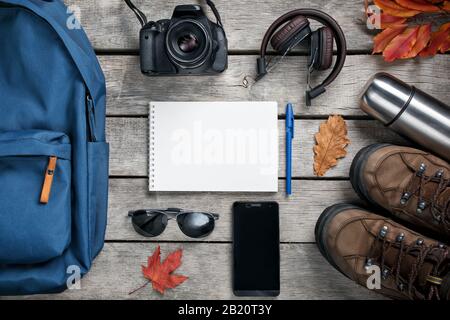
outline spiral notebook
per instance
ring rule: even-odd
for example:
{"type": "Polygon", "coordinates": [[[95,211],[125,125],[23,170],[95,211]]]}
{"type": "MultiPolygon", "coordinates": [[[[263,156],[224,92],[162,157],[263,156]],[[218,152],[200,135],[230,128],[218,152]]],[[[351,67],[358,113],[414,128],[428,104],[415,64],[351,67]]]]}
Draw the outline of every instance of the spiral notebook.
{"type": "Polygon", "coordinates": [[[278,111],[276,102],[151,102],[149,109],[149,191],[181,191],[230,192],[234,191],[249,192],[278,192],[278,111]]]}

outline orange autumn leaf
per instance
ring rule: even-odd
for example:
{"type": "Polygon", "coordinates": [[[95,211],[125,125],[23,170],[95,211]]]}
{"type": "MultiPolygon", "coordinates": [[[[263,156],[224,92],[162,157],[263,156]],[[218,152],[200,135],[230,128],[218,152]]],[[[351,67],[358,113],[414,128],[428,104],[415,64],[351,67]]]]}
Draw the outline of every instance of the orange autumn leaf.
{"type": "Polygon", "coordinates": [[[447,23],[446,23],[442,25],[441,26],[439,29],[441,31],[446,31],[450,30],[450,22],[449,22],[447,23]]]}
{"type": "Polygon", "coordinates": [[[395,26],[402,25],[406,22],[407,18],[397,17],[386,14],[385,13],[377,14],[376,15],[375,13],[368,16],[369,21],[372,25],[377,27],[378,28],[384,29],[395,26]]]}
{"type": "Polygon", "coordinates": [[[436,55],[439,52],[444,53],[450,49],[450,22],[441,26],[439,30],[431,34],[431,39],[430,39],[428,47],[421,51],[419,54],[422,57],[428,57],[436,55]]]}
{"type": "Polygon", "coordinates": [[[391,0],[374,0],[375,5],[380,8],[383,12],[392,16],[403,17],[411,17],[416,15],[420,13],[420,11],[416,10],[408,9],[399,5],[395,2],[391,0]]]}
{"type": "Polygon", "coordinates": [[[447,37],[446,41],[442,44],[440,49],[440,53],[444,53],[450,50],[450,37],[447,37]]]}
{"type": "Polygon", "coordinates": [[[388,28],[389,27],[400,25],[402,25],[406,22],[407,18],[391,16],[387,14],[382,13],[380,17],[381,28],[384,29],[388,28]]]}
{"type": "Polygon", "coordinates": [[[428,25],[424,25],[420,26],[418,32],[416,41],[413,47],[407,54],[400,57],[402,59],[414,58],[415,57],[423,50],[426,48],[430,40],[431,36],[431,24],[426,24],[428,25]]]}
{"type": "Polygon", "coordinates": [[[345,149],[350,142],[347,136],[347,126],[344,119],[338,115],[333,115],[328,118],[328,120],[320,125],[319,131],[315,136],[316,144],[314,147],[314,173],[318,176],[324,176],[327,171],[332,167],[336,166],[338,159],[345,157],[347,153],[345,149]]]}
{"type": "Polygon", "coordinates": [[[397,25],[401,25],[405,23],[407,19],[408,18],[392,16],[388,14],[384,13],[380,13],[372,10],[373,9],[369,9],[369,0],[365,0],[365,12],[369,23],[377,28],[385,29],[392,26],[397,25]]]}
{"type": "Polygon", "coordinates": [[[173,289],[188,279],[188,277],[174,274],[173,273],[181,264],[182,250],[180,249],[169,254],[162,264],[161,262],[160,253],[160,246],[158,246],[153,255],[148,258],[147,266],[142,266],[142,272],[144,276],[148,281],[146,284],[130,293],[131,294],[144,287],[151,282],[154,289],[163,295],[166,289],[173,289]]]}
{"type": "Polygon", "coordinates": [[[450,0],[370,0],[383,11],[380,14],[372,9],[369,10],[369,0],[365,0],[366,14],[369,22],[384,30],[374,37],[374,43],[373,54],[382,52],[385,61],[391,62],[397,59],[404,59],[413,58],[418,56],[423,57],[433,56],[439,53],[444,53],[450,50],[450,23],[443,24],[438,31],[432,32],[432,25],[435,25],[439,20],[446,16],[446,11],[450,12],[450,0]],[[421,13],[420,18],[416,18],[415,15],[421,13]]]}
{"type": "Polygon", "coordinates": [[[445,31],[447,32],[447,37],[445,41],[444,41],[440,47],[440,53],[444,53],[450,50],[450,29],[446,29],[445,31]]]}
{"type": "Polygon", "coordinates": [[[440,11],[440,7],[436,6],[429,2],[422,0],[395,0],[396,3],[405,8],[419,11],[424,12],[436,12],[440,11]]]}
{"type": "Polygon", "coordinates": [[[390,62],[403,57],[407,55],[411,51],[414,46],[416,42],[419,29],[419,26],[413,27],[408,28],[402,33],[393,39],[386,47],[383,52],[383,56],[385,61],[390,62]]]}
{"type": "Polygon", "coordinates": [[[372,54],[379,53],[383,51],[386,47],[396,36],[400,34],[406,29],[406,25],[404,26],[395,26],[388,28],[384,30],[376,36],[374,38],[374,48],[372,54]]]}

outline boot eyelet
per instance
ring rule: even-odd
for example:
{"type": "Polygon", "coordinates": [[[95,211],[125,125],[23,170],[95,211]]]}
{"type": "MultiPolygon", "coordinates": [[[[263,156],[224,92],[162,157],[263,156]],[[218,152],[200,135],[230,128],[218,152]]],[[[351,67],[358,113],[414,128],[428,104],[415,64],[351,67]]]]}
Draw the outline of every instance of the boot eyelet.
{"type": "Polygon", "coordinates": [[[409,192],[404,192],[402,195],[401,200],[400,198],[400,203],[403,205],[405,205],[408,201],[410,199],[411,195],[409,192]]]}
{"type": "Polygon", "coordinates": [[[419,202],[416,211],[417,214],[422,214],[424,209],[426,208],[426,202],[422,200],[422,201],[419,202]]]}
{"type": "Polygon", "coordinates": [[[423,245],[424,241],[423,239],[417,239],[416,244],[419,246],[423,245]]]}
{"type": "Polygon", "coordinates": [[[365,268],[371,267],[373,264],[373,260],[369,258],[366,260],[365,268]]]}
{"type": "Polygon", "coordinates": [[[440,169],[436,172],[435,177],[438,178],[442,178],[443,174],[444,174],[444,170],[442,169],[440,169]]]}
{"type": "Polygon", "coordinates": [[[419,177],[423,175],[426,170],[427,166],[425,165],[427,164],[421,163],[419,169],[417,173],[417,177],[418,175],[419,177]]]}
{"type": "Polygon", "coordinates": [[[405,235],[406,234],[402,233],[398,235],[396,239],[397,242],[402,242],[404,240],[405,236],[405,235]]]}
{"type": "Polygon", "coordinates": [[[383,226],[379,233],[379,235],[382,239],[383,238],[387,235],[388,229],[388,227],[387,226],[383,226]]]}
{"type": "Polygon", "coordinates": [[[405,289],[405,285],[403,283],[399,283],[398,286],[398,288],[402,293],[405,289]]]}
{"type": "Polygon", "coordinates": [[[390,273],[389,269],[385,268],[384,270],[383,268],[382,275],[382,279],[385,280],[389,277],[390,273]]]}
{"type": "Polygon", "coordinates": [[[442,243],[439,243],[438,246],[440,249],[444,249],[445,247],[446,246],[442,243]]]}

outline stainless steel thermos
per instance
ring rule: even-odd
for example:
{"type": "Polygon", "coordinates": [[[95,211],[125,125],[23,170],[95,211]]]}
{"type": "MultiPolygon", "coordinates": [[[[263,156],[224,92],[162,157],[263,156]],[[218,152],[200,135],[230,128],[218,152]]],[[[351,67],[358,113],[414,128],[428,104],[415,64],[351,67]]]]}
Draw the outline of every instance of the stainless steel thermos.
{"type": "Polygon", "coordinates": [[[425,148],[450,161],[450,107],[418,89],[405,83],[391,75],[386,73],[376,73],[368,82],[361,97],[361,109],[393,130],[402,135],[421,145],[425,148]]]}

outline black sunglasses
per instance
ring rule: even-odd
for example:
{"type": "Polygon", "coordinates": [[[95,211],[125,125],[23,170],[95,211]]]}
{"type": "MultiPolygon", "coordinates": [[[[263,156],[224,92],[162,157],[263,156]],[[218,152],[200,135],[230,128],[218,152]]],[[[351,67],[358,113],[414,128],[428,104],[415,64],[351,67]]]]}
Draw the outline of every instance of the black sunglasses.
{"type": "Polygon", "coordinates": [[[164,231],[169,221],[167,220],[176,219],[179,227],[184,234],[192,238],[200,238],[208,236],[214,229],[216,220],[220,219],[218,214],[192,211],[186,211],[176,208],[168,208],[170,209],[160,210],[155,209],[130,211],[128,216],[132,218],[132,224],[136,232],[146,237],[155,237],[161,235],[164,231]]]}

